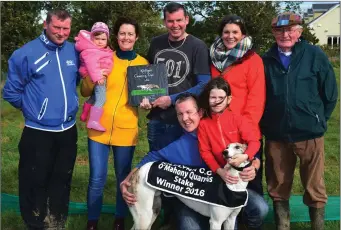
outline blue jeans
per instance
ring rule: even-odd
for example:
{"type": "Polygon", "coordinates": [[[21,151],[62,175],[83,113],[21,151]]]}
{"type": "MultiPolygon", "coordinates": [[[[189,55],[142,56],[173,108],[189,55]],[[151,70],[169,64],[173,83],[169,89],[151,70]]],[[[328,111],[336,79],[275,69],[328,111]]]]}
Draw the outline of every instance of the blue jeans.
{"type": "MultiPolygon", "coordinates": [[[[268,213],[269,208],[267,203],[263,197],[256,192],[250,189],[248,189],[248,200],[247,205],[243,208],[241,214],[240,212],[241,219],[241,223],[244,224],[250,228],[255,229],[261,229],[262,224],[268,213]]],[[[236,225],[235,230],[238,229],[236,225]]]]}
{"type": "Polygon", "coordinates": [[[186,230],[205,230],[210,229],[209,224],[209,218],[200,214],[197,212],[193,210],[184,204],[179,200],[178,199],[174,199],[173,204],[173,209],[175,210],[174,214],[175,216],[177,229],[186,230]]]}
{"type": "Polygon", "coordinates": [[[101,107],[101,109],[104,105],[106,100],[106,80],[104,80],[104,85],[100,85],[96,84],[94,88],[93,94],[91,95],[87,101],[87,103],[88,103],[95,106],[96,107],[101,107]]]}
{"type": "Polygon", "coordinates": [[[261,145],[259,150],[258,151],[255,156],[256,157],[260,159],[260,167],[256,176],[251,182],[250,180],[247,186],[247,189],[252,190],[256,192],[262,196],[263,196],[262,176],[263,174],[263,140],[261,139],[260,141],[261,145]]]}
{"type": "Polygon", "coordinates": [[[114,157],[114,164],[116,179],[116,206],[115,217],[122,218],[126,216],[128,212],[128,208],[124,200],[123,200],[119,184],[124,180],[131,170],[132,159],[135,148],[135,146],[113,146],[102,144],[92,140],[88,139],[89,162],[90,166],[90,174],[89,181],[87,198],[88,214],[88,220],[98,220],[101,212],[103,197],[103,190],[107,179],[108,161],[109,156],[110,148],[112,148],[114,157]]]}
{"type": "Polygon", "coordinates": [[[159,150],[163,148],[171,143],[177,139],[183,134],[183,130],[179,123],[171,124],[167,124],[162,121],[158,120],[149,120],[147,127],[147,135],[149,146],[150,151],[154,151],[159,150]]]}
{"type": "MultiPolygon", "coordinates": [[[[248,202],[246,206],[242,210],[241,214],[242,223],[253,229],[260,229],[263,222],[268,212],[268,205],[264,198],[257,193],[251,190],[248,190],[249,197],[248,198],[248,202]]],[[[175,213],[176,217],[177,225],[177,229],[186,230],[205,230],[209,229],[209,218],[202,215],[189,208],[179,200],[173,202],[173,206],[176,211],[175,213]]],[[[235,230],[237,229],[237,220],[236,222],[235,230]]]]}

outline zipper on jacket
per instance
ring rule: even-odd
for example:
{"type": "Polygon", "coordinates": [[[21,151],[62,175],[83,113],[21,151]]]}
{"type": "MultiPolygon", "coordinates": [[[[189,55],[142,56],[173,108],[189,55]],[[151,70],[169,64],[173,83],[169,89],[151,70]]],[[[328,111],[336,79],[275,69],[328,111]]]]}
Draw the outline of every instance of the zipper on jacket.
{"type": "Polygon", "coordinates": [[[37,64],[49,54],[49,52],[47,52],[33,63],[36,65],[37,64]]]}
{"type": "Polygon", "coordinates": [[[124,81],[124,83],[121,91],[120,96],[118,100],[114,110],[113,113],[112,125],[111,129],[108,143],[109,143],[110,146],[111,144],[111,140],[112,134],[114,127],[114,123],[116,112],[118,105],[123,93],[126,81],[127,76],[124,81]]]}
{"type": "Polygon", "coordinates": [[[290,67],[291,67],[289,64],[288,69],[286,72],[286,77],[285,75],[286,79],[286,105],[287,109],[286,109],[288,124],[288,137],[290,141],[291,139],[290,135],[289,133],[291,132],[289,132],[291,128],[292,124],[291,126],[291,120],[289,106],[289,80],[288,75],[290,71],[290,67]]]}
{"type": "MultiPolygon", "coordinates": [[[[282,73],[285,73],[286,87],[286,98],[285,96],[286,101],[286,105],[285,112],[288,122],[288,130],[290,130],[291,124],[289,114],[289,82],[288,75],[290,71],[290,65],[289,63],[288,70],[283,70],[284,67],[280,60],[275,56],[273,55],[270,56],[275,59],[280,65],[281,70],[282,68],[282,73]]],[[[291,138],[288,131],[288,134],[287,134],[289,141],[291,138]]]]}
{"type": "Polygon", "coordinates": [[[316,116],[318,122],[320,122],[320,120],[318,114],[314,115],[316,116]]]}
{"type": "MultiPolygon", "coordinates": [[[[121,91],[120,96],[118,100],[115,108],[113,112],[112,126],[111,129],[109,139],[109,143],[108,141],[109,145],[111,143],[111,139],[114,126],[114,123],[116,112],[118,105],[123,93],[127,79],[127,76],[125,76],[124,83],[121,91]]],[[[133,60],[130,60],[128,63],[127,69],[129,67],[133,60]]]]}
{"type": "Polygon", "coordinates": [[[43,68],[50,63],[50,60],[47,61],[36,70],[36,74],[37,73],[43,68]]]}
{"type": "Polygon", "coordinates": [[[47,109],[48,99],[49,98],[45,98],[41,106],[40,113],[39,111],[38,118],[36,119],[40,120],[42,119],[47,109]]]}
{"type": "Polygon", "coordinates": [[[220,120],[220,116],[218,116],[217,121],[218,128],[220,133],[221,139],[224,146],[223,148],[226,149],[227,147],[223,134],[221,125],[220,120]]]}
{"type": "MultiPolygon", "coordinates": [[[[64,97],[65,108],[64,111],[64,123],[67,119],[67,99],[66,94],[65,85],[62,73],[59,57],[58,52],[58,47],[56,50],[56,54],[58,66],[61,80],[62,86],[64,97]]],[[[64,129],[63,124],[62,125],[62,129],[64,129]]]]}

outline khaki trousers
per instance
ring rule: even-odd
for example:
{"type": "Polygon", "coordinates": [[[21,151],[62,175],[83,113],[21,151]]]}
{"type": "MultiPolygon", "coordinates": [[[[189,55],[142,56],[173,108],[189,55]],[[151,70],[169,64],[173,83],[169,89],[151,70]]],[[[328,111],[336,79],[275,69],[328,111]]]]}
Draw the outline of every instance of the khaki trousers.
{"type": "Polygon", "coordinates": [[[326,191],[324,181],[324,137],[322,137],[309,140],[292,143],[277,141],[265,141],[265,154],[266,158],[265,165],[265,172],[268,192],[273,201],[280,201],[289,200],[293,182],[295,166],[296,166],[297,156],[300,160],[300,165],[299,170],[302,184],[304,188],[303,202],[308,206],[318,208],[324,207],[327,201],[326,191]]]}

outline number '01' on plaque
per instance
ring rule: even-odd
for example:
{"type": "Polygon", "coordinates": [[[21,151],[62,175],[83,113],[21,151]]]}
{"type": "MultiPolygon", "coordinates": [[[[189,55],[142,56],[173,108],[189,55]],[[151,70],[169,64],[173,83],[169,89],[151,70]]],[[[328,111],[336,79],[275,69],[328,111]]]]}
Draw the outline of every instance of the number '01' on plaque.
{"type": "Polygon", "coordinates": [[[129,66],[127,70],[128,85],[129,101],[130,106],[139,106],[143,98],[148,98],[151,103],[156,99],[161,96],[168,95],[168,81],[165,64],[160,63],[158,64],[145,65],[135,66],[129,66]]]}

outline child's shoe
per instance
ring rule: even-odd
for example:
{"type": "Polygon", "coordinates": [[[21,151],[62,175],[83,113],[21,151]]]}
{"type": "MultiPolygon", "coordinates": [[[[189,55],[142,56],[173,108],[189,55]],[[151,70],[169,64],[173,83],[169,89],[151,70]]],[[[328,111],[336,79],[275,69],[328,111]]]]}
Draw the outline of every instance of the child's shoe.
{"type": "Polygon", "coordinates": [[[83,108],[82,113],[80,117],[80,120],[84,122],[86,122],[87,118],[88,118],[89,112],[92,106],[92,105],[86,102],[83,104],[83,108]]]}
{"type": "Polygon", "coordinates": [[[90,117],[87,124],[87,128],[92,129],[99,131],[101,131],[103,132],[107,130],[99,123],[99,121],[103,113],[103,109],[100,107],[98,107],[92,106],[90,110],[90,117]]]}

